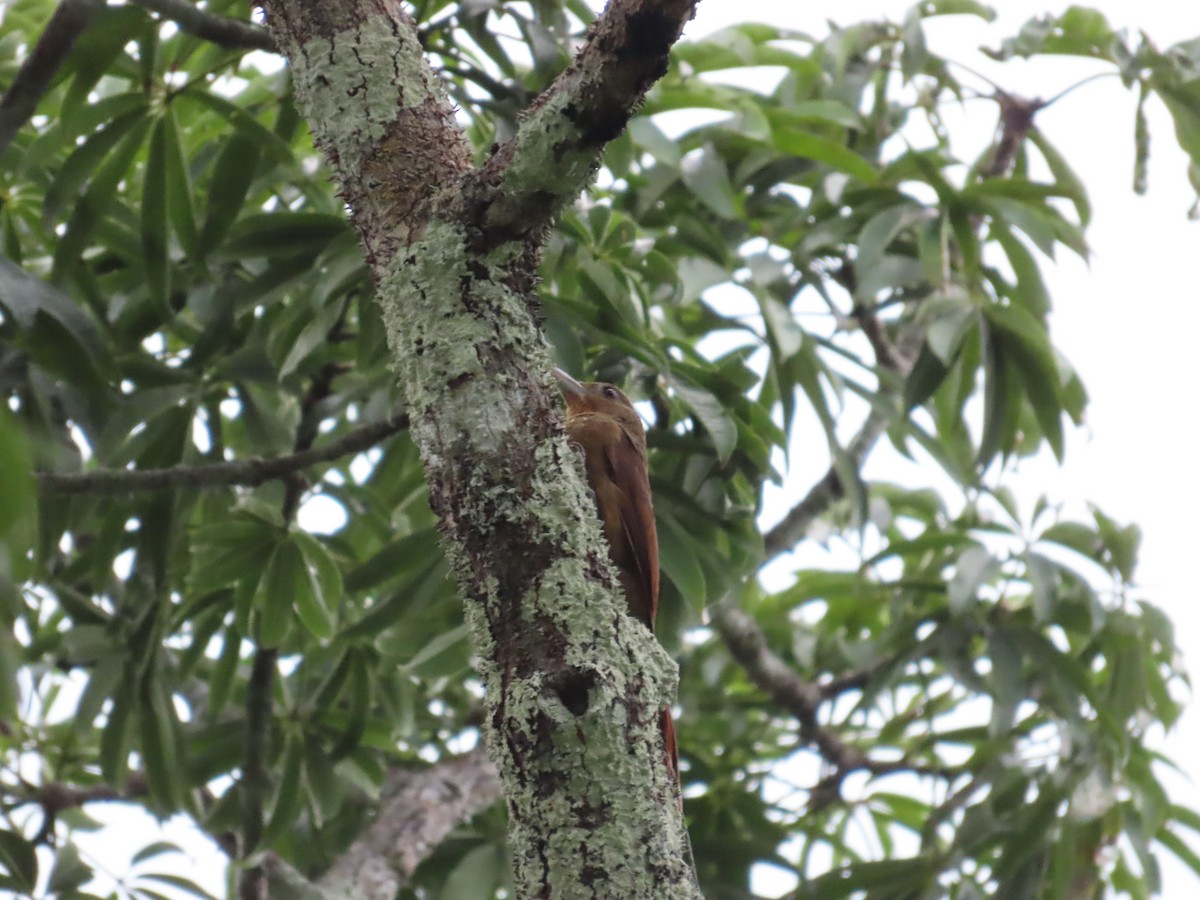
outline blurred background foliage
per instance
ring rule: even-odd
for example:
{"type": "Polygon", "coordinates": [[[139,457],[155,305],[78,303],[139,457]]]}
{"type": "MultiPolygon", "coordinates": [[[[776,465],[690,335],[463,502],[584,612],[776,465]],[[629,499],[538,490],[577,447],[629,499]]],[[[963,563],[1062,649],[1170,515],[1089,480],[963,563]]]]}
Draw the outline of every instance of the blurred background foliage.
{"type": "MultiPolygon", "coordinates": [[[[893,21],[834,28],[827,39],[751,24],[678,45],[671,70],[605,156],[594,187],[556,226],[541,271],[546,334],[565,369],[626,385],[647,417],[664,578],[659,636],[682,665],[678,712],[687,816],[705,894],[749,898],[751,869],[767,863],[810,896],[1148,896],[1164,848],[1200,873],[1197,813],[1170,803],[1142,735],[1176,720],[1184,685],[1169,620],[1134,586],[1139,530],[1103,515],[1068,521],[1047,503],[1018,504],[1019,460],[1047,449],[1062,457],[1064,429],[1081,420],[1088,395],[1046,328],[1051,301],[1039,269],[1061,251],[1087,255],[1088,192],[1036,122],[1039,103],[1009,95],[927,49],[921,25],[930,15],[991,13],[970,0],[931,0],[893,21]],[[981,154],[964,156],[938,112],[959,101],[996,120],[996,141],[981,154]],[[860,464],[874,445],[923,463],[924,484],[864,481],[860,464]],[[787,555],[808,540],[850,551],[851,566],[813,569],[787,555]],[[808,493],[785,480],[796,454],[827,459],[830,471],[808,493]],[[771,681],[763,660],[781,664],[790,682],[771,681]]],[[[105,824],[80,806],[49,802],[55,785],[186,817],[223,846],[261,846],[315,877],[363,830],[390,769],[423,767],[470,747],[481,709],[458,599],[447,574],[361,251],[299,114],[278,55],[194,36],[144,4],[100,6],[0,159],[0,611],[1,888],[40,896],[95,897],[94,863],[76,842],[105,824]],[[257,648],[271,648],[277,676],[257,732],[252,682],[257,648]],[[288,458],[324,447],[342,450],[283,474],[288,458]],[[124,476],[171,469],[155,490],[124,476]]],[[[562,68],[594,13],[586,2],[414,2],[420,38],[482,160],[562,68]]],[[[1102,60],[1142,101],[1166,104],[1195,174],[1200,168],[1200,41],[1161,50],[1078,6],[996,41],[996,58],[1066,53],[1102,60]]],[[[506,888],[503,807],[494,805],[432,852],[404,896],[499,897],[506,888]]],[[[151,834],[117,896],[207,895],[151,834]]],[[[55,9],[44,0],[9,3],[0,30],[0,86],[9,86],[55,9]]],[[[1141,112],[1129,139],[1140,148],[1134,184],[1144,185],[1148,136],[1141,112]]],[[[249,21],[245,3],[212,0],[204,12],[249,21]]]]}

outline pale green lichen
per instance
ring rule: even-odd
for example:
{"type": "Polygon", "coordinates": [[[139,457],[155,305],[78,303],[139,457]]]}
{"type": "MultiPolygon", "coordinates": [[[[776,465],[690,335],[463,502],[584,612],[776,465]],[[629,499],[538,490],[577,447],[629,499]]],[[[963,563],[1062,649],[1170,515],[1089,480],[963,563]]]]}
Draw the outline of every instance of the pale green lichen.
{"type": "Polygon", "coordinates": [[[425,98],[440,96],[441,89],[425,61],[413,28],[397,28],[390,17],[381,14],[364,19],[358,26],[329,38],[319,37],[305,43],[291,59],[298,108],[313,127],[319,143],[337,150],[341,170],[352,170],[376,146],[404,105],[423,102],[425,98]]]}
{"type": "MultiPolygon", "coordinates": [[[[616,578],[607,589],[588,572],[597,559],[606,559],[599,527],[579,463],[562,439],[533,448],[533,477],[522,492],[504,481],[505,449],[520,437],[514,414],[525,400],[518,387],[484,363],[501,349],[549,369],[544,347],[519,298],[506,292],[495,260],[470,257],[463,230],[453,223],[435,221],[385,272],[379,291],[392,349],[414,413],[414,434],[433,473],[451,465],[437,454],[479,451],[469,485],[456,484],[460,519],[486,529],[489,523],[520,522],[535,541],[555,546],[557,551],[521,598],[515,613],[533,629],[552,624],[562,637],[561,672],[502,667],[487,613],[498,609],[500,587],[492,577],[473,582],[467,614],[487,692],[489,730],[504,716],[491,750],[503,774],[513,825],[514,885],[518,896],[536,895],[549,883],[556,898],[592,897],[592,888],[579,882],[580,860],[602,873],[606,897],[697,896],[686,862],[686,835],[673,808],[674,794],[662,757],[657,712],[673,693],[678,670],[646,627],[625,615],[616,578]],[[569,709],[558,692],[560,675],[591,673],[585,707],[569,709]],[[672,884],[668,894],[648,892],[647,883],[672,884]],[[593,808],[599,817],[583,826],[579,811],[593,808]],[[543,724],[556,722],[547,739],[543,724]],[[647,874],[647,859],[658,874],[647,874]]],[[[475,580],[461,551],[451,548],[451,559],[462,576],[475,580]]]]}
{"type": "Polygon", "coordinates": [[[567,106],[575,99],[572,90],[562,89],[553,93],[542,106],[522,121],[512,162],[506,171],[502,192],[512,185],[527,185],[569,199],[590,182],[592,173],[598,163],[598,153],[595,147],[581,148],[579,127],[567,114],[567,106]],[[551,159],[558,160],[558,165],[547,167],[545,161],[551,159]]]}

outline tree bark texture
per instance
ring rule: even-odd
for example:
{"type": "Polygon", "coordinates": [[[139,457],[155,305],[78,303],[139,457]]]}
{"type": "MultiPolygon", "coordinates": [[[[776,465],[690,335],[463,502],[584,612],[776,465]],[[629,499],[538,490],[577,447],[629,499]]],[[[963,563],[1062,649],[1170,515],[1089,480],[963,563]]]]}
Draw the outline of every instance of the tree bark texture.
{"type": "Polygon", "coordinates": [[[486,692],[488,748],[500,771],[508,807],[516,894],[521,897],[695,897],[698,893],[674,786],[664,765],[657,712],[673,698],[678,671],[648,629],[627,615],[577,458],[564,441],[561,401],[551,385],[549,352],[539,330],[534,286],[541,241],[551,219],[588,184],[604,144],[619,133],[647,89],[666,69],[669,49],[694,11],[696,0],[612,0],[573,63],[529,109],[517,134],[477,167],[441,85],[421,54],[414,27],[396,0],[272,0],[267,6],[268,23],[291,64],[298,102],[337,177],[377,279],[396,370],[407,394],[412,433],[424,459],[434,504],[464,600],[486,692]]]}

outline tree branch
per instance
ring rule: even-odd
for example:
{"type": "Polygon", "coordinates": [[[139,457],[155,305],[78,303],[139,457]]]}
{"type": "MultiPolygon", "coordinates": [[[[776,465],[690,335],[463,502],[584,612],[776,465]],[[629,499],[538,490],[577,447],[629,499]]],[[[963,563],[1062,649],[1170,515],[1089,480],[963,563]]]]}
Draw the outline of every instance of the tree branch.
{"type": "MultiPolygon", "coordinates": [[[[279,652],[274,647],[257,646],[246,691],[246,719],[243,746],[242,773],[239,783],[241,794],[241,845],[238,855],[243,859],[251,858],[261,839],[264,822],[264,801],[269,779],[266,767],[266,747],[271,735],[272,695],[279,652]]],[[[264,900],[267,896],[267,874],[263,865],[253,865],[243,870],[238,881],[239,900],[264,900]]]]}
{"type": "Polygon", "coordinates": [[[272,458],[255,457],[250,459],[196,466],[183,465],[151,470],[102,470],[80,473],[37,472],[36,476],[40,487],[54,493],[74,494],[87,493],[109,494],[181,488],[208,489],[231,485],[254,486],[276,479],[284,478],[310,466],[369,449],[388,437],[408,428],[409,420],[408,414],[397,414],[387,419],[365,425],[326,445],[272,458]]]}
{"type": "Polygon", "coordinates": [[[592,26],[584,45],[572,63],[528,109],[517,134],[495,151],[480,172],[479,191],[473,199],[481,250],[509,241],[521,241],[540,233],[563,206],[573,202],[592,177],[599,153],[608,142],[619,136],[651,85],[667,72],[669,51],[694,13],[699,0],[611,0],[592,26]]]}
{"type": "Polygon", "coordinates": [[[318,887],[331,896],[363,898],[367,900],[390,900],[398,890],[408,885],[417,866],[439,846],[453,828],[494,804],[501,797],[501,784],[498,772],[481,744],[463,756],[444,760],[425,770],[395,770],[390,774],[384,792],[389,796],[373,823],[339,858],[328,872],[319,879],[318,887]]]}
{"type": "Polygon", "coordinates": [[[38,833],[31,841],[35,844],[53,844],[58,815],[67,810],[77,808],[93,802],[133,802],[147,793],[147,785],[144,775],[134,772],[128,777],[124,790],[117,790],[107,785],[77,786],[55,781],[37,785],[21,780],[21,791],[10,791],[14,799],[13,808],[29,803],[39,806],[43,814],[43,821],[38,833]]]}
{"type": "Polygon", "coordinates": [[[155,12],[179,26],[180,30],[229,49],[254,49],[272,52],[278,52],[274,39],[267,30],[252,23],[208,12],[197,7],[187,0],[132,0],[135,4],[155,12]]]}
{"type": "Polygon", "coordinates": [[[72,48],[76,39],[85,29],[95,14],[105,6],[103,0],[61,0],[32,50],[19,69],[16,76],[0,101],[0,157],[4,154],[19,131],[31,117],[62,63],[72,48]]]}
{"type": "MultiPolygon", "coordinates": [[[[764,548],[766,557],[770,558],[793,548],[806,534],[811,525],[835,503],[845,496],[845,488],[835,465],[831,465],[825,475],[813,485],[803,499],[764,535],[764,548]]],[[[859,468],[889,424],[888,418],[876,411],[872,411],[845,450],[846,457],[855,468],[859,468]]]]}
{"type": "MultiPolygon", "coordinates": [[[[610,134],[581,112],[593,109],[592,99],[561,89],[524,118],[513,153],[474,171],[472,154],[441,81],[430,68],[400,0],[269,0],[268,22],[291,63],[298,107],[311,124],[316,142],[334,167],[376,278],[393,361],[413,415],[412,434],[425,464],[431,497],[460,589],[485,689],[488,747],[507,785],[515,893],[521,896],[549,896],[557,885],[586,885],[590,893],[628,897],[635,877],[644,885],[633,894],[694,898],[699,890],[686,855],[686,835],[664,756],[657,715],[674,691],[678,669],[650,632],[626,614],[579,462],[564,441],[561,400],[548,383],[551,364],[537,318],[536,265],[547,218],[575,197],[588,181],[603,142],[618,132],[641,94],[631,93],[610,134]],[[543,200],[490,215],[501,194],[543,200]],[[508,215],[525,207],[537,210],[534,220],[517,222],[508,215]],[[604,797],[605,813],[596,814],[596,796],[604,797]]],[[[592,47],[619,70],[604,74],[578,64],[566,82],[600,85],[632,78],[642,92],[665,67],[667,48],[677,31],[649,27],[665,18],[660,8],[690,13],[695,1],[614,0],[600,21],[619,22],[629,66],[611,43],[613,27],[593,29],[592,47]],[[638,55],[658,58],[657,68],[639,63],[638,55]]]]}
{"type": "Polygon", "coordinates": [[[766,692],[777,705],[792,714],[799,722],[801,740],[813,746],[834,770],[814,786],[810,794],[810,806],[820,808],[837,799],[845,777],[855,771],[865,770],[874,775],[883,775],[901,771],[950,778],[955,774],[949,768],[930,766],[906,759],[880,761],[873,759],[861,749],[841,739],[834,730],[820,724],[818,714],[824,695],[823,687],[800,677],[770,648],[762,630],[750,615],[736,605],[729,594],[710,608],[713,624],[733,657],[742,667],[753,682],[766,692]]]}

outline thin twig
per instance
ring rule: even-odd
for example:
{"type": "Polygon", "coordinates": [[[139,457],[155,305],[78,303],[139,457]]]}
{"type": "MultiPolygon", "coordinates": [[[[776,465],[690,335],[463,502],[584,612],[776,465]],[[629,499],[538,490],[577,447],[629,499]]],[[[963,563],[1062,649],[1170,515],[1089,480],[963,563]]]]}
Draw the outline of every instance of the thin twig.
{"type": "Polygon", "coordinates": [[[817,809],[837,799],[844,778],[854,771],[865,770],[874,775],[883,775],[904,771],[922,775],[952,778],[955,774],[951,769],[923,764],[905,758],[883,761],[873,759],[863,750],[842,740],[834,730],[822,725],[817,716],[824,697],[822,687],[797,675],[788,664],[770,649],[764,633],[751,616],[736,605],[728,594],[711,608],[712,622],[732,655],[755,684],[768,693],[775,703],[795,716],[800,726],[800,736],[805,743],[814,746],[823,759],[833,767],[833,771],[814,786],[810,795],[810,804],[817,809]]]}
{"type": "Polygon", "coordinates": [[[155,12],[176,24],[183,31],[223,47],[234,49],[254,49],[272,52],[278,52],[273,36],[265,29],[252,23],[208,12],[197,7],[187,0],[132,0],[138,5],[155,12]]]}
{"type": "Polygon", "coordinates": [[[160,469],[142,470],[101,470],[79,473],[37,472],[39,487],[54,493],[75,494],[86,493],[111,494],[180,488],[207,489],[231,485],[253,486],[289,476],[310,466],[330,461],[371,448],[386,438],[407,428],[409,421],[407,414],[397,414],[387,419],[365,425],[326,445],[277,457],[254,457],[244,460],[202,465],[179,465],[160,469]]]}
{"type": "Polygon", "coordinates": [[[84,31],[94,15],[105,6],[103,0],[61,0],[32,50],[19,69],[16,76],[0,101],[0,157],[4,154],[19,131],[32,116],[62,63],[70,52],[76,39],[84,31]]]}
{"type": "MultiPolygon", "coordinates": [[[[831,465],[825,475],[813,485],[803,499],[764,535],[764,547],[767,559],[788,551],[805,536],[812,524],[836,502],[845,496],[846,490],[835,465],[831,465]]],[[[845,450],[845,457],[858,469],[889,424],[888,418],[877,411],[872,411],[845,450]]]]}

